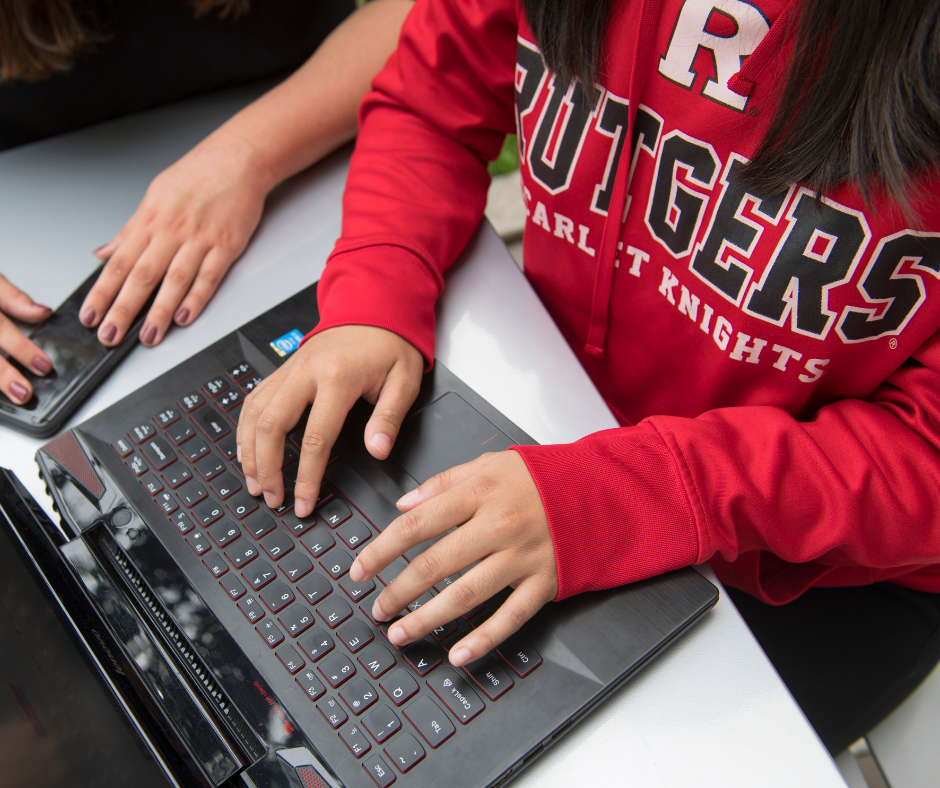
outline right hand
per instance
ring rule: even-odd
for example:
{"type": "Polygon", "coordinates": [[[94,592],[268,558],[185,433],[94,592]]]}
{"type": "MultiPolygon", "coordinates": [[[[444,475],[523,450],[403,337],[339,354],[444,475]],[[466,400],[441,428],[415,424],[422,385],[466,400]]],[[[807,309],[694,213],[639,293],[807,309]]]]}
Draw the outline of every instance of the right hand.
{"type": "Polygon", "coordinates": [[[154,289],[160,289],[140,331],[141,343],[150,346],[160,343],[172,321],[181,326],[189,325],[203,310],[233,262],[241,255],[259,223],[270,184],[266,173],[250,143],[217,131],[151,182],[139,207],[115,238],[92,253],[107,264],[80,309],[80,321],[88,327],[99,326],[98,339],[109,348],[120,342],[154,289]]]}
{"type": "MultiPolygon", "coordinates": [[[[7,315],[28,323],[38,323],[48,318],[52,312],[48,307],[34,303],[30,297],[10,283],[6,278],[0,275],[0,349],[39,376],[44,376],[52,370],[52,363],[48,355],[29,339],[25,337],[7,315]]],[[[0,356],[0,389],[14,402],[20,404],[27,402],[33,395],[31,384],[7,359],[0,356]]]]}
{"type": "Polygon", "coordinates": [[[285,436],[297,423],[308,404],[313,406],[305,428],[294,495],[296,516],[306,518],[313,510],[321,479],[348,411],[361,396],[376,406],[366,426],[364,438],[367,450],[378,459],[385,459],[391,451],[406,413],[418,394],[424,362],[420,352],[403,338],[388,330],[368,326],[350,325],[328,329],[307,341],[288,362],[262,382],[247,398],[240,414],[237,434],[238,456],[244,472],[249,493],[256,496],[263,493],[268,507],[275,508],[283,501],[284,490],[281,470],[285,436]]]}

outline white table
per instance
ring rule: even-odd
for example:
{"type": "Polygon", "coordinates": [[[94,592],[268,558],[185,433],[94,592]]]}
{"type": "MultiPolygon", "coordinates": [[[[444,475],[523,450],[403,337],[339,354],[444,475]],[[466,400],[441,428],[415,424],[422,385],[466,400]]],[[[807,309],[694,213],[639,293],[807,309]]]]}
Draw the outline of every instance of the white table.
{"type": "MultiPolygon", "coordinates": [[[[600,708],[514,782],[519,788],[618,785],[766,788],[845,785],[832,762],[726,596],[682,641],[600,708]]],[[[151,178],[258,93],[256,87],[217,94],[116,121],[0,154],[0,271],[42,303],[57,305],[95,268],[90,250],[110,239],[132,213],[151,178]]],[[[451,275],[439,309],[437,357],[540,443],[566,442],[617,424],[495,232],[484,223],[451,275]]],[[[202,316],[189,329],[172,329],[163,343],[153,350],[138,346],[71,420],[75,425],[318,278],[340,229],[340,200],[350,151],[344,150],[280,188],[270,199],[261,228],[202,316]]],[[[37,499],[52,512],[32,457],[42,442],[0,427],[0,465],[13,469],[37,499]]]]}

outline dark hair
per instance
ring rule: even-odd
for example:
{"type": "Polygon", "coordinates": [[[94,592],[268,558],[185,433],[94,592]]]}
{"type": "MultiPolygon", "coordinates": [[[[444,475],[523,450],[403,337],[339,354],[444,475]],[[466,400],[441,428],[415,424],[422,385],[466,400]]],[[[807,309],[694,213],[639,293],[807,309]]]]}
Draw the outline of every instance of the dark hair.
{"type": "MultiPolygon", "coordinates": [[[[0,0],[0,83],[12,80],[36,81],[70,69],[75,57],[106,38],[98,28],[90,8],[80,0],[0,0]]],[[[220,16],[237,15],[247,10],[250,0],[190,0],[197,17],[218,8],[220,16]]]]}
{"type": "MultiPolygon", "coordinates": [[[[803,0],[793,22],[794,48],[769,126],[742,177],[752,187],[771,193],[799,181],[822,195],[846,180],[857,184],[869,205],[874,192],[886,194],[907,213],[921,176],[934,169],[940,157],[940,0],[803,0]]],[[[613,0],[520,0],[530,27],[547,64],[563,82],[575,77],[591,85],[599,72],[607,20],[613,0]]]]}

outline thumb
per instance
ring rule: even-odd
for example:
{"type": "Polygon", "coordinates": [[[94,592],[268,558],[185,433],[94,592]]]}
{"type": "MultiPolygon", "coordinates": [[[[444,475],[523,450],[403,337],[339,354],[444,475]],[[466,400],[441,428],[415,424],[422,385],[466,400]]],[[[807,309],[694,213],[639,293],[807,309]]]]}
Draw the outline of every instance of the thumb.
{"type": "Polygon", "coordinates": [[[416,379],[404,369],[402,365],[396,364],[388,374],[377,399],[373,413],[366,426],[364,436],[366,447],[371,454],[378,459],[384,459],[388,457],[397,438],[404,417],[416,398],[420,387],[420,378],[416,379]]]}

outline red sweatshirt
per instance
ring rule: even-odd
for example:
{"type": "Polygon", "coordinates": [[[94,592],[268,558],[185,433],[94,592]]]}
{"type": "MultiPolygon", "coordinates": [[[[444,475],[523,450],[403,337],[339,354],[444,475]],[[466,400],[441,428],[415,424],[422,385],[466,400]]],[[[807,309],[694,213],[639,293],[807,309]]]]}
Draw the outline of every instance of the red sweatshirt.
{"type": "Polygon", "coordinates": [[[785,0],[624,0],[613,5],[596,102],[578,84],[560,86],[546,69],[515,0],[419,0],[406,24],[400,45],[362,105],[358,138],[344,200],[343,233],[320,281],[320,330],[342,324],[367,324],[392,329],[433,359],[435,302],[443,286],[442,274],[460,253],[482,216],[488,182],[485,162],[496,157],[505,134],[518,129],[527,220],[524,243],[525,273],[623,426],[565,445],[518,448],[540,492],[554,539],[560,596],[632,582],[678,567],[710,561],[721,580],[776,604],[789,601],[811,586],[866,584],[882,580],[940,593],[940,233],[940,207],[923,204],[923,228],[916,231],[883,200],[869,211],[854,188],[842,187],[817,206],[812,192],[798,186],[773,194],[745,190],[735,175],[754,151],[770,115],[791,43],[784,34],[785,0]]]}

